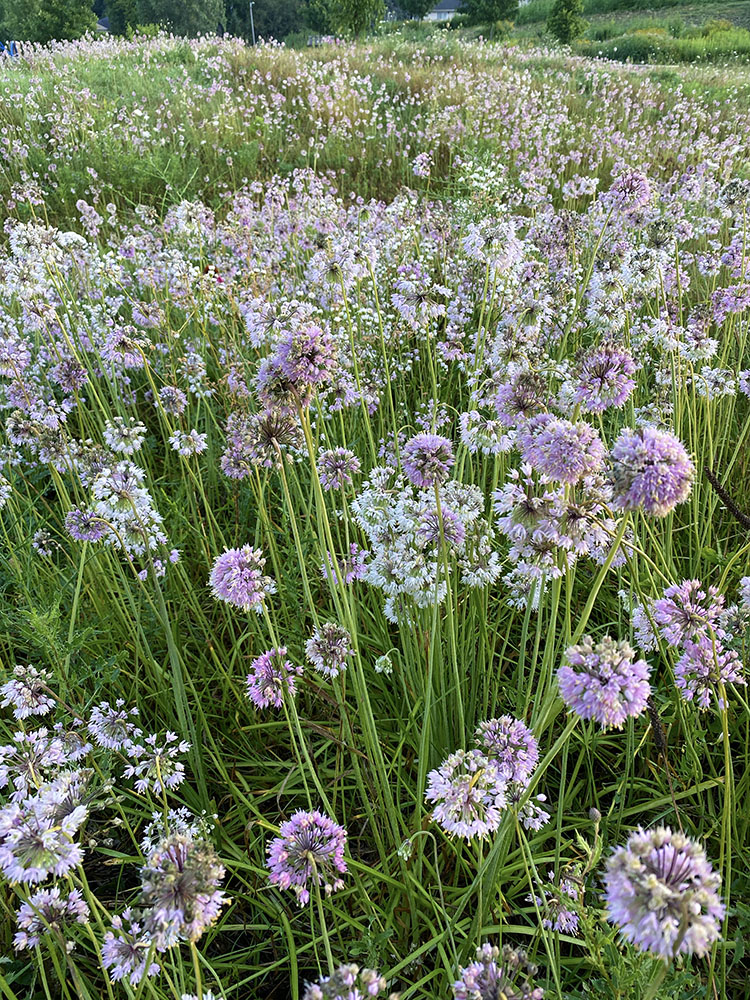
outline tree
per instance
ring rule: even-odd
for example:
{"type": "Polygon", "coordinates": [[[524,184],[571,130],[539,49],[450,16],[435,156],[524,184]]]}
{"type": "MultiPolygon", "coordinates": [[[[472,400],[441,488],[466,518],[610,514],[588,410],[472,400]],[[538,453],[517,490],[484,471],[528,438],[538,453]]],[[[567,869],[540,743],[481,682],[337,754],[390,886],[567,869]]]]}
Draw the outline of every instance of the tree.
{"type": "Polygon", "coordinates": [[[65,40],[78,38],[96,26],[96,17],[93,11],[91,0],[4,0],[1,7],[0,32],[5,39],[12,40],[40,42],[44,43],[54,39],[65,40]]]}
{"type": "Polygon", "coordinates": [[[584,33],[587,23],[583,17],[583,0],[556,0],[546,22],[547,30],[563,44],[568,44],[584,33]]]}
{"type": "Polygon", "coordinates": [[[401,0],[399,5],[403,11],[413,17],[421,20],[435,5],[435,0],[401,0]]]}
{"type": "Polygon", "coordinates": [[[138,8],[136,0],[105,0],[105,12],[109,22],[109,29],[113,34],[124,35],[129,27],[134,28],[139,23],[138,8]]]}
{"type": "Polygon", "coordinates": [[[480,24],[493,24],[498,21],[515,21],[519,7],[519,0],[468,0],[461,12],[466,13],[472,22],[480,24]]]}
{"type": "Polygon", "coordinates": [[[355,36],[359,36],[373,26],[384,15],[385,9],[384,0],[335,0],[332,10],[333,25],[335,29],[355,36]]]}
{"type": "MultiPolygon", "coordinates": [[[[302,0],[284,0],[283,4],[275,0],[254,0],[253,17],[256,38],[283,40],[288,35],[294,32],[301,31],[306,27],[302,0]]],[[[229,33],[238,35],[249,39],[251,35],[251,26],[248,0],[227,0],[226,28],[229,33]]]]}
{"type": "Polygon", "coordinates": [[[224,4],[223,0],[137,0],[138,21],[142,24],[163,24],[176,34],[192,37],[205,33],[215,33],[226,26],[224,4]]]}

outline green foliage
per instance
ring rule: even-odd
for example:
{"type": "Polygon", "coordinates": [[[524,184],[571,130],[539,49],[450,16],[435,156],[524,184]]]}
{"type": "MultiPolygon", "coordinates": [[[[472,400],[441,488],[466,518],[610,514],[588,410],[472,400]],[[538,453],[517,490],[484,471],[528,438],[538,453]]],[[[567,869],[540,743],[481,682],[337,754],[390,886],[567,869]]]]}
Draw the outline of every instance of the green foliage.
{"type": "Polygon", "coordinates": [[[400,5],[404,12],[416,18],[422,19],[431,10],[434,5],[434,0],[402,0],[400,5]]]}
{"type": "Polygon", "coordinates": [[[138,24],[138,9],[137,0],[106,0],[105,7],[105,13],[109,20],[109,29],[112,34],[124,35],[128,29],[138,24]]]}
{"type": "Polygon", "coordinates": [[[334,0],[331,13],[333,25],[336,30],[352,36],[357,37],[372,29],[384,14],[385,8],[384,0],[334,0]]]}
{"type": "Polygon", "coordinates": [[[0,35],[8,39],[23,40],[43,43],[53,39],[65,40],[78,38],[96,26],[96,17],[92,9],[91,0],[4,0],[0,9],[0,35]]]}
{"type": "Polygon", "coordinates": [[[155,23],[165,25],[177,34],[192,37],[205,33],[212,34],[225,25],[225,13],[223,0],[137,0],[138,19],[140,23],[155,23]]]}
{"type": "Polygon", "coordinates": [[[519,0],[468,0],[464,8],[471,24],[495,24],[499,22],[514,22],[519,12],[519,0]]]}
{"type": "Polygon", "coordinates": [[[564,44],[568,44],[582,35],[586,27],[586,23],[583,17],[583,0],[556,0],[546,22],[548,31],[559,41],[564,44]]]}
{"type": "MultiPolygon", "coordinates": [[[[302,31],[307,25],[305,0],[284,0],[283,4],[275,0],[254,0],[253,9],[253,19],[256,38],[283,40],[293,32],[302,31]]],[[[228,0],[226,7],[226,30],[231,34],[250,39],[252,34],[249,4],[246,0],[228,0]]]]}

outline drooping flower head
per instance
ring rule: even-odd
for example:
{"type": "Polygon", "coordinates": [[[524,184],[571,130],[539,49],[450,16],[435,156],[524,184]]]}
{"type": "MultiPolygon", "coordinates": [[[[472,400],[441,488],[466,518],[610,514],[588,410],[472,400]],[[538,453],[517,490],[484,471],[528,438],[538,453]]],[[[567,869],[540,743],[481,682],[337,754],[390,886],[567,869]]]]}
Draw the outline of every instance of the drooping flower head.
{"type": "Polygon", "coordinates": [[[68,533],[75,541],[92,542],[100,541],[109,533],[110,529],[106,521],[94,511],[83,507],[73,507],[67,514],[65,520],[65,526],[68,533]]]}
{"type": "Polygon", "coordinates": [[[575,423],[547,412],[530,418],[520,429],[518,435],[518,444],[524,460],[538,472],[554,480],[571,484],[601,468],[605,454],[605,449],[595,429],[583,421],[575,423]]]}
{"type": "Polygon", "coordinates": [[[535,769],[539,759],[538,743],[532,732],[523,722],[508,715],[481,722],[476,731],[477,741],[482,745],[487,756],[499,769],[501,774],[507,781],[526,782],[535,769]]]}
{"type": "Polygon", "coordinates": [[[360,471],[360,461],[352,451],[344,448],[337,448],[322,452],[319,456],[317,466],[321,484],[325,490],[340,489],[353,482],[352,477],[360,471]]]}
{"type": "Polygon", "coordinates": [[[716,636],[721,634],[718,624],[724,605],[724,598],[715,587],[709,587],[706,591],[699,580],[684,580],[680,584],[668,587],[664,592],[664,597],[653,602],[652,615],[661,633],[671,646],[678,647],[690,639],[709,638],[711,629],[716,636]]]}
{"type": "Polygon", "coordinates": [[[669,432],[650,426],[645,426],[634,430],[626,428],[622,430],[611,451],[614,504],[621,509],[632,510],[642,507],[645,513],[660,517],[666,515],[690,495],[695,470],[689,456],[679,439],[669,432]]]}
{"type": "Polygon", "coordinates": [[[645,175],[638,171],[628,171],[619,175],[613,183],[609,191],[604,197],[605,201],[627,215],[633,214],[644,208],[649,202],[651,195],[651,190],[649,182],[645,175]]]}
{"type": "Polygon", "coordinates": [[[631,394],[636,384],[632,376],[636,369],[635,361],[625,348],[606,342],[589,351],[580,359],[576,376],[573,400],[581,405],[585,411],[599,413],[611,407],[622,407],[631,394]]]}
{"type": "Polygon", "coordinates": [[[491,761],[478,750],[458,750],[447,758],[439,768],[430,772],[425,797],[428,802],[434,803],[432,817],[446,832],[469,840],[475,837],[483,837],[499,827],[507,803],[506,792],[506,783],[497,764],[491,761]]]}
{"type": "Polygon", "coordinates": [[[67,895],[63,895],[57,885],[49,889],[42,889],[33,894],[28,901],[23,903],[17,912],[17,924],[19,929],[14,936],[14,947],[16,951],[35,948],[46,934],[53,932],[64,932],[66,925],[74,923],[84,924],[88,922],[89,908],[78,889],[71,890],[67,895]]]}
{"type": "MultiPolygon", "coordinates": [[[[696,642],[686,639],[683,654],[675,666],[675,683],[685,700],[690,701],[695,698],[700,708],[705,709],[709,707],[713,693],[719,685],[734,684],[747,684],[742,672],[742,661],[737,651],[733,649],[725,649],[721,640],[701,635],[696,642]]],[[[720,709],[725,708],[723,697],[718,693],[717,702],[720,709]]]]}
{"type": "Polygon", "coordinates": [[[328,894],[343,888],[344,884],[340,876],[347,871],[344,853],[347,837],[347,831],[324,814],[318,811],[307,812],[300,810],[280,826],[280,836],[273,839],[268,848],[269,881],[283,889],[292,889],[297,895],[300,905],[305,905],[310,899],[309,885],[319,885],[328,894]]]}
{"type": "Polygon", "coordinates": [[[0,870],[9,881],[33,884],[44,880],[51,875],[63,876],[82,861],[84,853],[78,842],[74,838],[88,815],[84,805],[69,806],[65,799],[66,790],[52,782],[43,786],[33,797],[10,803],[0,810],[0,870]]]}
{"type": "Polygon", "coordinates": [[[156,941],[160,950],[173,944],[178,940],[197,941],[217,917],[225,901],[225,893],[218,888],[224,875],[224,869],[211,843],[198,833],[186,832],[173,832],[168,834],[151,850],[141,871],[141,901],[147,912],[145,919],[146,928],[156,941]]]}
{"type": "Polygon", "coordinates": [[[355,964],[341,965],[331,976],[325,976],[316,983],[308,985],[303,996],[303,1000],[365,1000],[381,996],[387,988],[386,980],[375,969],[361,969],[355,964]]]}
{"type": "Polygon", "coordinates": [[[578,935],[579,916],[575,908],[575,902],[578,898],[579,892],[578,886],[572,878],[562,877],[558,880],[553,870],[548,870],[548,878],[551,884],[549,888],[543,887],[543,897],[535,896],[526,897],[534,901],[542,913],[542,925],[546,928],[557,932],[574,936],[578,935]]]}
{"type": "Polygon", "coordinates": [[[459,978],[453,985],[454,1000],[531,1000],[542,1000],[544,992],[541,988],[533,986],[531,979],[537,972],[536,966],[529,962],[524,951],[514,949],[508,945],[503,946],[502,953],[498,947],[485,942],[477,951],[475,961],[465,968],[460,969],[459,978]]]}
{"type": "Polygon", "coordinates": [[[606,865],[605,881],[608,919],[619,927],[624,937],[640,949],[671,959],[678,953],[705,955],[720,937],[724,906],[719,896],[720,876],[707,860],[703,848],[683,834],[664,826],[649,830],[640,828],[629,837],[626,845],[616,848],[606,865]]]}
{"type": "Polygon", "coordinates": [[[650,668],[644,660],[636,660],[634,651],[626,641],[616,641],[607,635],[595,644],[590,636],[584,636],[580,644],[566,649],[566,662],[557,670],[561,696],[570,709],[584,719],[594,719],[604,728],[610,727],[621,728],[628,716],[636,717],[644,711],[651,690],[649,682],[650,668]]]}
{"type": "Polygon", "coordinates": [[[427,488],[444,483],[454,463],[453,446],[448,438],[429,433],[422,433],[414,436],[403,446],[402,457],[404,470],[412,483],[421,488],[427,488]]]}
{"type": "Polygon", "coordinates": [[[21,719],[34,715],[42,716],[48,714],[56,704],[50,694],[49,687],[50,674],[45,670],[37,668],[31,664],[14,666],[12,678],[0,687],[1,707],[13,706],[13,714],[16,718],[21,719]]]}
{"type": "Polygon", "coordinates": [[[286,657],[286,646],[268,650],[253,660],[246,681],[247,696],[259,708],[273,707],[282,708],[285,687],[290,696],[294,696],[296,687],[295,678],[303,673],[302,667],[291,663],[286,657]]]}
{"type": "Polygon", "coordinates": [[[133,741],[140,733],[135,721],[138,716],[138,710],[135,706],[129,709],[124,707],[125,703],[123,699],[118,699],[113,707],[105,700],[92,709],[88,725],[88,729],[98,745],[113,750],[120,750],[131,746],[133,741]]]}
{"type": "Polygon", "coordinates": [[[249,544],[239,548],[230,548],[216,558],[211,571],[209,580],[213,595],[217,599],[247,611],[254,610],[260,615],[266,595],[275,593],[276,586],[272,578],[264,574],[265,559],[259,549],[253,549],[249,544]]]}
{"type": "Polygon", "coordinates": [[[109,971],[110,979],[115,982],[126,978],[132,986],[137,986],[144,976],[153,977],[160,973],[160,965],[153,961],[156,945],[155,941],[136,918],[132,910],[128,907],[123,913],[112,918],[112,930],[106,933],[102,946],[102,966],[109,971]]]}
{"type": "Polygon", "coordinates": [[[315,629],[312,636],[307,640],[305,648],[307,657],[319,673],[331,678],[338,676],[347,667],[347,660],[354,653],[349,632],[337,623],[323,623],[315,629]]]}

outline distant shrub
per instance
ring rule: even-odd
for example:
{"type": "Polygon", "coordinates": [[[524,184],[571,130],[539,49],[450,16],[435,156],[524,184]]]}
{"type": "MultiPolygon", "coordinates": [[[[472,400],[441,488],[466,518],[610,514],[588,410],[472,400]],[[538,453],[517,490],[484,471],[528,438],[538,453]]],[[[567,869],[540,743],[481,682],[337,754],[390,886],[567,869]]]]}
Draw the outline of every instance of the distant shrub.
{"type": "Polygon", "coordinates": [[[586,23],[583,17],[583,0],[556,0],[547,19],[547,29],[557,40],[564,44],[568,44],[581,36],[586,28],[586,23]]]}

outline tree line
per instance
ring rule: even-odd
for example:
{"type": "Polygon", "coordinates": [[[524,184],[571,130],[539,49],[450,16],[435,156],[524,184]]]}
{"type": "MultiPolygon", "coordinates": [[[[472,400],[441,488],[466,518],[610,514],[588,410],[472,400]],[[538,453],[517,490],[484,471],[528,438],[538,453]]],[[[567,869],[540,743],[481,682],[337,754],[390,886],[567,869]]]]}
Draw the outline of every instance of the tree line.
{"type": "MultiPolygon", "coordinates": [[[[249,0],[0,0],[0,41],[21,40],[43,42],[76,38],[95,28],[99,19],[107,18],[109,31],[121,35],[145,25],[159,25],[185,37],[224,32],[250,39],[253,32],[257,38],[281,40],[296,33],[359,35],[369,30],[388,13],[395,18],[423,18],[438,0],[253,0],[252,9],[249,0]]],[[[465,0],[460,12],[467,23],[490,23],[515,20],[520,0],[465,0]]],[[[583,21],[579,18],[583,0],[556,0],[548,27],[565,43],[581,33],[583,21]]]]}

